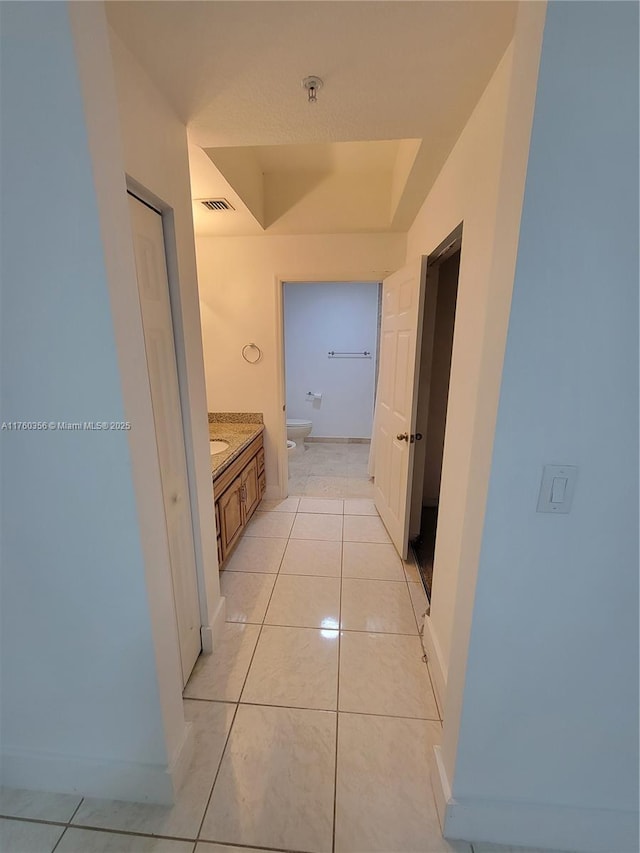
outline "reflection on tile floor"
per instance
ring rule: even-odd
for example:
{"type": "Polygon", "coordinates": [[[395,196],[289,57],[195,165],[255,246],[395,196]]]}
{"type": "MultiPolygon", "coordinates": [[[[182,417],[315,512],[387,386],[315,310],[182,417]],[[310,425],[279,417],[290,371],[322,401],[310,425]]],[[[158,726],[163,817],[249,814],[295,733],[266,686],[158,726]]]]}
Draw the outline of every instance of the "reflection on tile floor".
{"type": "Polygon", "coordinates": [[[336,740],[336,713],[325,711],[243,705],[241,703],[201,832],[201,838],[232,844],[258,845],[314,853],[331,853],[332,845],[336,740]]]}
{"type": "MultiPolygon", "coordinates": [[[[200,658],[185,691],[185,713],[195,727],[196,747],[190,770],[172,807],[5,791],[0,798],[0,814],[25,820],[4,820],[0,826],[2,850],[56,853],[262,853],[268,850],[302,853],[472,853],[469,845],[450,844],[441,837],[429,782],[429,764],[433,745],[439,741],[441,723],[417,627],[427,605],[410,567],[398,559],[368,495],[323,498],[306,492],[284,501],[263,502],[250,534],[241,541],[220,579],[228,620],[215,653],[200,658]],[[27,823],[28,818],[51,821],[46,824],[27,823]]],[[[334,445],[316,453],[349,470],[365,445],[334,445]]]]}

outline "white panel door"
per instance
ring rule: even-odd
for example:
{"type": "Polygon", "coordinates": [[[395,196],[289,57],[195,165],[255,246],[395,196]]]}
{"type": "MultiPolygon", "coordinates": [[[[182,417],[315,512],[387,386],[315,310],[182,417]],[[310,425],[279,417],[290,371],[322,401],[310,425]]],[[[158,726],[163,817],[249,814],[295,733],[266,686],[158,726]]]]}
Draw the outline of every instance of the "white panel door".
{"type": "Polygon", "coordinates": [[[376,507],[400,556],[406,559],[408,547],[410,499],[417,398],[417,369],[418,343],[422,322],[426,260],[421,258],[384,279],[383,286],[379,377],[374,429],[375,455],[375,473],[374,494],[376,507]]]}
{"type": "Polygon", "coordinates": [[[182,667],[183,684],[186,684],[201,649],[199,604],[184,439],[162,221],[160,215],[133,197],[129,197],[138,284],[160,467],[174,598],[182,667]]]}

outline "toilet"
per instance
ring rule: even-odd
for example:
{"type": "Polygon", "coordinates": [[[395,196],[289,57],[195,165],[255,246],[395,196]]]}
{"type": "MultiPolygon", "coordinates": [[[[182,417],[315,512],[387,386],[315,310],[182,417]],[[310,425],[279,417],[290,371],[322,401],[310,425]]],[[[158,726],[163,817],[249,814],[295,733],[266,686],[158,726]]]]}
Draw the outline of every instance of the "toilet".
{"type": "Polygon", "coordinates": [[[287,450],[288,454],[293,454],[296,450],[296,446],[297,448],[296,442],[295,442],[291,440],[287,440],[286,444],[287,446],[287,450]]]}
{"type": "Polygon", "coordinates": [[[286,422],[287,439],[295,442],[297,446],[300,450],[304,450],[304,442],[306,438],[312,432],[312,423],[310,420],[289,418],[286,422]]]}

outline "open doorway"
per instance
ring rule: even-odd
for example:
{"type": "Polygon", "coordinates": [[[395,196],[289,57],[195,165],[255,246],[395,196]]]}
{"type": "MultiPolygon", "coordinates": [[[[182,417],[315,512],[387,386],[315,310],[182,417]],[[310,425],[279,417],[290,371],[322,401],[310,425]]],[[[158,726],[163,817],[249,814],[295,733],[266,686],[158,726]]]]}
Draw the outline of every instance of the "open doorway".
{"type": "Polygon", "coordinates": [[[425,318],[421,343],[417,409],[416,433],[422,440],[417,442],[414,456],[409,537],[412,551],[429,601],[431,597],[440,490],[447,412],[461,250],[462,230],[460,226],[427,260],[427,286],[431,298],[424,303],[432,306],[431,323],[425,318]]]}
{"type": "Polygon", "coordinates": [[[288,494],[314,497],[357,498],[372,498],[372,485],[368,470],[377,370],[380,309],[380,282],[333,281],[329,282],[284,282],[283,287],[283,323],[287,442],[288,494]]]}

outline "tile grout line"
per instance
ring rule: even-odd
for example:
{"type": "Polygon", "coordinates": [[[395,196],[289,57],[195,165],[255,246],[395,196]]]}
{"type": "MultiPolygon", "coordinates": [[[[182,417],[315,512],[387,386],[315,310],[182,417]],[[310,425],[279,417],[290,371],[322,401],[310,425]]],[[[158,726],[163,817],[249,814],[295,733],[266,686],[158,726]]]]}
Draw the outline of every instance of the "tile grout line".
{"type": "MultiPolygon", "coordinates": [[[[403,564],[403,569],[413,612],[418,631],[418,635],[423,653],[423,660],[426,667],[430,685],[441,726],[443,725],[443,721],[442,710],[436,693],[432,675],[430,670],[428,654],[424,644],[424,629],[425,623],[424,621],[421,629],[411,596],[408,577],[403,564]]],[[[415,557],[413,557],[413,562],[415,567],[415,557]]],[[[426,621],[426,610],[424,618],[426,621]]]]}
{"type": "MultiPolygon", "coordinates": [[[[424,644],[423,631],[424,633],[424,622],[421,630],[411,595],[407,574],[404,563],[409,561],[403,561],[403,571],[412,610],[417,629],[418,636],[423,654],[422,659],[425,665],[432,695],[433,695],[435,705],[438,716],[438,720],[442,727],[442,712],[440,708],[436,694],[430,669],[428,656],[424,644]]],[[[414,566],[416,561],[412,557],[414,566]]]]}
{"type": "MultiPolygon", "coordinates": [[[[278,571],[274,573],[255,573],[258,574],[275,574],[275,580],[265,608],[261,623],[249,623],[247,622],[233,623],[228,624],[259,624],[259,630],[257,638],[241,688],[236,703],[238,706],[241,702],[242,696],[255,656],[265,624],[266,617],[275,589],[280,572],[281,567],[290,540],[290,536],[286,536],[286,544],[278,565],[278,571]]],[[[293,529],[293,522],[290,528],[293,529]]]]}
{"type": "MultiPolygon", "coordinates": [[[[240,701],[237,703],[227,700],[207,699],[196,699],[190,698],[189,701],[228,704],[235,704],[242,705],[246,707],[262,707],[279,708],[293,710],[306,710],[324,713],[335,713],[334,708],[327,708],[311,707],[299,705],[270,704],[265,702],[252,702],[240,701]]],[[[376,712],[349,710],[339,710],[338,713],[359,716],[370,716],[393,719],[401,719],[440,723],[440,717],[422,717],[405,714],[392,714],[376,712]]]]}
{"type": "Polygon", "coordinates": [[[69,825],[67,822],[63,821],[49,820],[40,818],[36,818],[19,815],[12,815],[2,813],[4,814],[0,814],[0,820],[9,820],[53,826],[65,827],[69,825]]]}
{"type": "MultiPolygon", "coordinates": [[[[146,833],[128,829],[107,827],[84,824],[65,823],[61,821],[52,821],[21,816],[12,816],[2,814],[0,818],[5,820],[40,825],[55,826],[64,830],[51,852],[55,851],[65,835],[67,830],[80,830],[111,835],[119,835],[137,838],[146,838],[166,840],[197,844],[199,839],[188,836],[178,836],[155,833],[146,833]]],[[[82,804],[84,797],[70,818],[73,818],[82,804]]]]}
{"type": "Polygon", "coordinates": [[[414,616],[414,622],[415,622],[418,635],[420,634],[420,628],[411,596],[405,565],[404,564],[408,561],[402,560],[403,575],[403,579],[405,583],[407,593],[409,597],[409,601],[411,606],[411,610],[414,616]]]}
{"type": "Polygon", "coordinates": [[[128,829],[105,827],[85,824],[70,824],[65,827],[66,830],[80,830],[101,833],[108,835],[121,835],[129,837],[157,839],[174,841],[187,843],[197,841],[191,836],[176,836],[160,834],[156,833],[152,834],[128,829]]]}
{"type": "MultiPolygon", "coordinates": [[[[276,581],[273,586],[264,613],[263,619],[260,625],[260,630],[242,686],[234,715],[225,743],[213,784],[207,801],[199,828],[195,844],[196,846],[201,841],[210,841],[210,839],[201,839],[202,830],[211,801],[217,780],[228,745],[239,708],[241,704],[246,706],[261,707],[284,707],[286,706],[261,705],[250,703],[241,703],[241,700],[246,684],[262,633],[265,623],[266,616],[274,593],[277,580],[287,547],[291,538],[290,533],[287,537],[287,544],[283,552],[276,575],[276,581]]],[[[290,530],[292,530],[295,522],[295,518],[290,530]]],[[[214,841],[213,843],[224,843],[222,842],[214,841]]],[[[297,509],[294,515],[297,516],[297,509]]],[[[267,849],[264,845],[262,849],[267,849]]],[[[204,702],[209,700],[200,700],[204,702]]],[[[261,849],[255,847],[252,849],[261,849]]],[[[269,848],[274,850],[276,848],[269,848]]]]}
{"type": "MultiPolygon", "coordinates": [[[[80,809],[86,798],[87,797],[80,797],[80,801],[73,811],[73,813],[67,822],[67,826],[73,826],[73,820],[80,810],[80,809]]],[[[62,833],[61,838],[64,833],[62,833]]],[[[56,847],[58,846],[56,843],[56,847]]]]}
{"type": "MultiPolygon", "coordinates": [[[[286,543],[282,556],[278,565],[278,572],[269,574],[275,574],[275,580],[265,608],[261,623],[238,623],[241,624],[259,624],[260,628],[256,642],[238,698],[237,702],[240,703],[249,675],[262,634],[266,623],[266,619],[270,604],[274,594],[282,563],[290,540],[290,535],[286,539],[286,543]]],[[[266,574],[268,573],[258,573],[261,574],[266,574]]],[[[293,528],[293,522],[291,528],[293,528]]]]}
{"type": "Polygon", "coordinates": [[[433,722],[438,723],[440,722],[439,718],[425,717],[418,717],[405,714],[399,714],[395,715],[391,714],[385,714],[377,712],[358,711],[346,710],[342,710],[338,713],[356,716],[370,716],[396,720],[400,719],[407,720],[414,720],[424,722],[433,722]]]}
{"type": "MultiPolygon", "coordinates": [[[[387,583],[395,583],[402,584],[405,580],[398,580],[391,578],[370,578],[358,576],[345,576],[345,579],[352,580],[373,581],[387,583]]],[[[288,572],[284,572],[282,576],[303,577],[312,577],[335,578],[340,577],[337,575],[325,575],[306,573],[288,572]]],[[[241,574],[278,575],[282,572],[267,572],[236,569],[229,572],[230,575],[241,574]]],[[[338,542],[338,540],[305,540],[293,539],[294,542],[304,541],[325,542],[338,542]]],[[[352,543],[347,541],[341,544],[379,544],[377,543],[352,543]]],[[[250,624],[261,624],[259,623],[247,623],[250,624]]]]}
{"type": "Polygon", "coordinates": [[[56,850],[59,846],[68,829],[69,829],[69,825],[66,825],[63,830],[55,844],[51,850],[51,853],[55,853],[56,850]]]}
{"type": "Polygon", "coordinates": [[[424,646],[423,637],[423,633],[419,632],[419,636],[423,651],[431,688],[434,698],[439,720],[441,727],[443,726],[443,712],[436,693],[432,675],[430,669],[428,656],[424,646]]]}
{"type": "MultiPolygon", "coordinates": [[[[329,630],[339,630],[348,633],[379,634],[391,636],[419,637],[419,631],[411,633],[395,631],[378,631],[359,629],[338,628],[329,630]]],[[[314,630],[328,630],[320,626],[298,625],[271,623],[264,622],[264,627],[292,628],[314,630]]],[[[304,575],[294,577],[314,577],[332,580],[341,580],[337,577],[304,575]]],[[[262,626],[263,623],[240,622],[228,622],[227,624],[255,625],[262,626]]],[[[348,581],[352,578],[346,578],[348,581]]],[[[184,697],[191,699],[192,697],[184,697]]]]}
{"type": "Polygon", "coordinates": [[[228,745],[239,708],[239,703],[236,703],[230,727],[226,737],[224,746],[220,756],[209,794],[205,806],[195,839],[196,845],[200,839],[202,829],[211,801],[213,793],[220,771],[228,745]]]}
{"type": "MultiPolygon", "coordinates": [[[[344,537],[341,543],[340,566],[339,602],[338,621],[338,664],[337,669],[336,702],[335,739],[334,789],[332,832],[332,853],[335,853],[336,837],[337,793],[338,757],[339,719],[340,687],[340,672],[341,650],[342,626],[342,585],[344,554],[344,537]]],[[[343,537],[344,535],[344,521],[343,523],[343,537]]]]}
{"type": "MultiPolygon", "coordinates": [[[[196,847],[201,838],[202,829],[210,806],[216,784],[224,759],[235,723],[240,706],[242,696],[255,656],[260,640],[265,623],[266,616],[275,588],[280,569],[288,543],[290,539],[290,530],[286,540],[287,544],[284,549],[278,565],[278,572],[275,573],[276,577],[263,616],[258,635],[244,679],[236,702],[233,716],[212,784],[198,829],[195,843],[196,847]]],[[[256,623],[244,623],[239,624],[254,624],[256,623]]],[[[292,529],[293,522],[290,529],[292,529]]]]}
{"type": "Polygon", "coordinates": [[[82,796],[79,803],[69,819],[68,824],[70,826],[71,826],[74,819],[84,802],[85,798],[86,797],[82,796]]]}
{"type": "Polygon", "coordinates": [[[300,850],[293,848],[278,848],[267,845],[258,845],[240,844],[216,841],[212,842],[200,838],[196,843],[202,843],[210,845],[219,845],[231,848],[234,852],[247,851],[268,851],[268,853],[310,853],[310,851],[300,850]]]}
{"type": "Polygon", "coordinates": [[[85,798],[81,797],[79,802],[77,806],[74,810],[69,819],[66,826],[53,847],[50,853],[55,853],[66,833],[72,825],[72,822],[74,818],[83,804],[85,798]]]}

